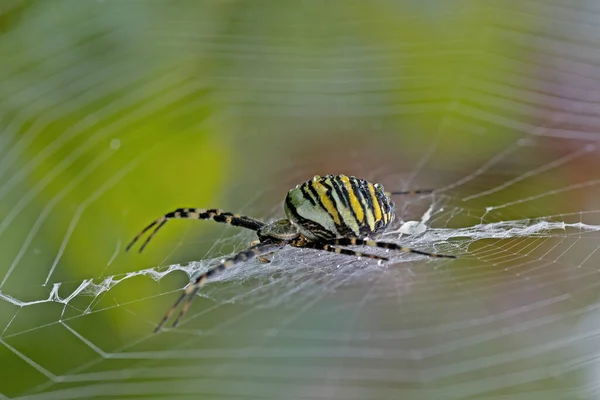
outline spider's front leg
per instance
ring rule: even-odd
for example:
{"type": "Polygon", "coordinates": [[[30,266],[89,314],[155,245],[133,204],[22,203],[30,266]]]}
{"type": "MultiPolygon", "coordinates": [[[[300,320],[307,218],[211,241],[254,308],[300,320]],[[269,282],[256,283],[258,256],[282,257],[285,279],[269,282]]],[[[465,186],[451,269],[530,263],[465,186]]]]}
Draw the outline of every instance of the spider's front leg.
{"type": "MultiPolygon", "coordinates": [[[[269,263],[272,261],[266,257],[268,257],[273,253],[267,253],[262,256],[257,256],[257,258],[260,262],[265,263],[269,263]]],[[[255,240],[251,242],[250,241],[250,246],[254,246],[261,242],[259,240],[255,240]]]]}
{"type": "Polygon", "coordinates": [[[182,301],[186,300],[178,316],[173,324],[173,328],[176,327],[189,308],[193,299],[209,278],[213,277],[217,274],[238,264],[259,256],[270,253],[280,249],[286,245],[285,241],[268,240],[257,244],[239,253],[232,257],[222,260],[220,264],[197,277],[191,284],[186,287],[179,298],[167,312],[155,329],[155,333],[161,330],[166,321],[171,317],[175,310],[182,301]]]}
{"type": "Polygon", "coordinates": [[[155,228],[140,247],[140,254],[150,241],[169,219],[212,220],[217,222],[240,227],[256,231],[265,226],[264,222],[245,216],[228,212],[218,209],[184,208],[179,208],[164,215],[151,223],[147,226],[126,246],[126,252],[148,231],[155,226],[155,228]]]}

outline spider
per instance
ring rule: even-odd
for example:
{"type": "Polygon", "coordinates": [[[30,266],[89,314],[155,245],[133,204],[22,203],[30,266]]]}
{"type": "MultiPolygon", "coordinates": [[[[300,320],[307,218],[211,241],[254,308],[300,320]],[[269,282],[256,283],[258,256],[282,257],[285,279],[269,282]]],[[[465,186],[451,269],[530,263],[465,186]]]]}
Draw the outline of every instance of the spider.
{"type": "Polygon", "coordinates": [[[385,192],[382,185],[372,183],[352,176],[338,175],[328,175],[321,177],[317,175],[289,191],[284,202],[284,210],[287,217],[268,224],[253,218],[216,209],[180,208],[164,215],[147,226],[127,245],[126,252],[149,230],[155,227],[140,248],[140,253],[169,219],[188,219],[211,220],[256,231],[258,239],[249,248],[233,256],[222,260],[220,264],[197,277],[186,287],[181,295],[164,316],[155,329],[155,333],[160,331],[179,305],[186,300],[172,326],[177,327],[181,319],[190,307],[192,301],[207,280],[219,273],[236,265],[256,257],[261,258],[288,245],[295,247],[326,251],[346,255],[388,261],[386,257],[350,250],[342,247],[358,245],[381,248],[439,258],[456,258],[455,256],[430,253],[391,243],[376,241],[368,238],[380,234],[386,230],[395,217],[394,210],[395,204],[389,196],[432,192],[428,190],[398,192],[385,192]]]}

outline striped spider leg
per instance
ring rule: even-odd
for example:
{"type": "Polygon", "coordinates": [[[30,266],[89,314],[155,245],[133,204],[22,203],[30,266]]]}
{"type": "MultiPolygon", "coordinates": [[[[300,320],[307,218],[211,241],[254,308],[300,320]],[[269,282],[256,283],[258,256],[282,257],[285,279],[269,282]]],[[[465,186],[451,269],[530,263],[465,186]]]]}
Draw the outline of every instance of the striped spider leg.
{"type": "Polygon", "coordinates": [[[299,246],[294,246],[293,242],[291,246],[317,250],[322,250],[339,254],[353,256],[360,258],[365,258],[376,259],[381,262],[390,260],[388,258],[376,255],[368,254],[339,247],[331,247],[337,243],[327,242],[309,242],[299,246]]]}
{"type": "Polygon", "coordinates": [[[326,243],[330,245],[341,246],[364,246],[380,248],[399,251],[401,252],[417,254],[427,256],[433,258],[447,258],[454,259],[457,257],[453,255],[438,254],[422,251],[392,243],[360,238],[338,238],[327,241],[326,243]]]}
{"type": "Polygon", "coordinates": [[[421,194],[430,194],[434,192],[434,189],[417,189],[415,190],[398,191],[392,192],[385,192],[386,196],[403,195],[411,196],[421,194]]]}
{"type": "Polygon", "coordinates": [[[217,222],[245,228],[256,231],[265,226],[265,223],[250,217],[234,214],[217,209],[185,208],[179,208],[174,211],[164,215],[153,222],[146,227],[137,235],[133,239],[127,246],[125,251],[129,251],[134,244],[148,231],[155,226],[156,227],[150,234],[139,249],[140,254],[150,241],[169,219],[212,220],[217,222]]]}
{"type": "Polygon", "coordinates": [[[179,314],[172,325],[173,328],[177,327],[182,318],[189,308],[196,295],[209,278],[238,264],[280,249],[286,245],[285,241],[269,240],[257,244],[239,253],[232,257],[222,260],[219,265],[209,270],[195,278],[193,282],[188,285],[178,299],[169,309],[155,329],[154,333],[159,332],[167,321],[172,315],[177,307],[185,300],[179,314]]]}

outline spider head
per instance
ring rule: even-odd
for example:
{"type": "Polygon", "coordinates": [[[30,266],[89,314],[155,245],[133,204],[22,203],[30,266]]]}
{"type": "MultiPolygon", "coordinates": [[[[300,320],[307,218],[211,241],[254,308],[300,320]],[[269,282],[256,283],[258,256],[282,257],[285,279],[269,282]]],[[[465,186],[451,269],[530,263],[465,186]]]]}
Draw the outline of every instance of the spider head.
{"type": "Polygon", "coordinates": [[[261,241],[270,238],[287,241],[290,241],[298,237],[300,234],[294,225],[287,219],[280,219],[266,225],[258,230],[257,233],[258,236],[261,241]]]}

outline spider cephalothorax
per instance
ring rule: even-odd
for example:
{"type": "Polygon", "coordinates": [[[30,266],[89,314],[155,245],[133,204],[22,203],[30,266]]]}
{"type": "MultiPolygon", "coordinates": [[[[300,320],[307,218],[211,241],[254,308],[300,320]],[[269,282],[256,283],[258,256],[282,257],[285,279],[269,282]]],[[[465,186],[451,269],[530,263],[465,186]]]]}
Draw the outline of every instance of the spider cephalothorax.
{"type": "MultiPolygon", "coordinates": [[[[369,239],[385,231],[394,218],[394,203],[381,185],[345,175],[327,175],[322,177],[318,176],[295,187],[288,192],[284,204],[287,219],[280,219],[268,224],[253,218],[216,209],[180,208],[163,216],[149,225],[137,235],[127,247],[127,251],[147,231],[155,227],[140,248],[140,253],[156,233],[169,219],[193,219],[212,220],[257,231],[258,240],[254,245],[232,257],[222,260],[220,264],[194,279],[162,319],[155,331],[160,330],[179,304],[187,298],[173,326],[176,326],[189,307],[194,297],[208,279],[218,273],[244,261],[277,251],[287,245],[385,261],[386,257],[363,253],[344,248],[344,246],[362,245],[419,254],[434,257],[455,258],[455,256],[434,254],[416,250],[393,243],[382,242],[369,239]]],[[[426,191],[391,192],[391,194],[412,194],[426,191]]]]}
{"type": "Polygon", "coordinates": [[[290,220],[286,219],[280,219],[268,224],[266,224],[256,231],[260,242],[270,239],[286,241],[290,241],[297,238],[301,235],[297,227],[292,224],[290,220]]]}

